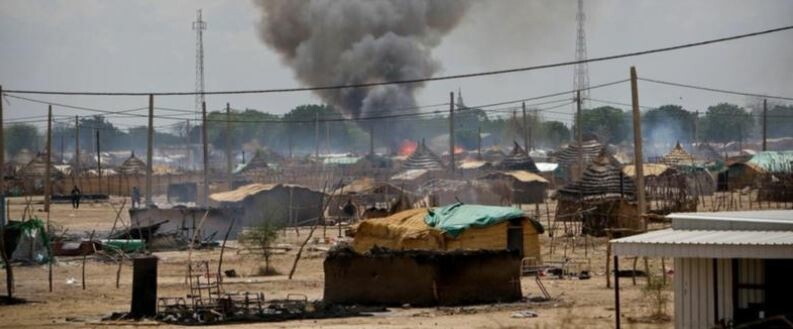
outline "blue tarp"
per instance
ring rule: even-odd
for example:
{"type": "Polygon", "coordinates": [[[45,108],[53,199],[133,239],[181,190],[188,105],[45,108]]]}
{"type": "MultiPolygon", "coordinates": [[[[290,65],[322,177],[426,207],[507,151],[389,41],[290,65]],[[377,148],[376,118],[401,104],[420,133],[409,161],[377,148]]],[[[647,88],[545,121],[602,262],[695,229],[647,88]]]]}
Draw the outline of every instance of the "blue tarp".
{"type": "Polygon", "coordinates": [[[473,205],[467,205],[459,203],[455,203],[447,206],[430,209],[425,217],[425,223],[430,226],[440,230],[452,237],[458,237],[465,229],[472,228],[485,227],[513,219],[525,217],[525,215],[520,209],[508,207],[473,205]]]}

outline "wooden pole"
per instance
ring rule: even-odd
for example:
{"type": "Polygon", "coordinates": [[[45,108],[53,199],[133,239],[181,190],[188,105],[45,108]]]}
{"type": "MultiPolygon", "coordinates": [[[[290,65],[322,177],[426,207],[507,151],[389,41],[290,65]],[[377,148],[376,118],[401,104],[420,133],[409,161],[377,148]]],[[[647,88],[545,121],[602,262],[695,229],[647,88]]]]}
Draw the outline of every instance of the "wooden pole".
{"type": "MultiPolygon", "coordinates": [[[[5,213],[4,209],[2,209],[5,205],[5,186],[4,182],[5,174],[5,163],[4,154],[5,150],[4,139],[4,128],[3,109],[2,86],[0,86],[0,202],[3,202],[0,205],[0,217],[2,217],[5,213]]],[[[4,228],[5,220],[0,221],[4,228]]],[[[11,295],[9,292],[9,297],[11,295]]]]}
{"type": "Polygon", "coordinates": [[[580,90],[576,90],[576,138],[578,146],[577,159],[577,165],[578,169],[573,178],[577,180],[584,171],[583,150],[582,123],[581,94],[580,90]]]}
{"type": "Polygon", "coordinates": [[[522,102],[522,112],[523,130],[524,148],[528,154],[529,151],[530,153],[529,138],[529,130],[527,117],[526,110],[526,106],[525,102],[522,102]]]}
{"type": "Polygon", "coordinates": [[[638,212],[645,231],[647,230],[647,222],[644,217],[646,209],[645,200],[645,188],[643,170],[642,136],[641,133],[641,116],[639,108],[639,102],[637,76],[635,66],[630,68],[631,89],[632,97],[632,111],[633,119],[634,141],[635,169],[636,177],[636,192],[638,207],[638,212]]]}
{"type": "Polygon", "coordinates": [[[698,123],[699,111],[695,111],[694,115],[693,126],[693,138],[694,142],[698,145],[699,138],[698,137],[698,123]]]}
{"type": "Polygon", "coordinates": [[[76,177],[80,175],[81,170],[80,157],[79,136],[80,138],[79,127],[79,120],[78,116],[75,116],[75,170],[73,170],[73,176],[76,177]]]}
{"type": "Polygon", "coordinates": [[[619,265],[618,256],[614,256],[614,280],[615,302],[615,321],[616,329],[620,329],[621,327],[620,301],[619,286],[619,265]]]}
{"type": "Polygon", "coordinates": [[[97,193],[101,193],[101,182],[102,178],[101,161],[101,153],[100,134],[99,129],[95,129],[95,146],[96,150],[97,170],[98,177],[97,182],[97,193]]]}
{"type": "Polygon", "coordinates": [[[12,266],[9,261],[10,256],[5,249],[5,240],[4,238],[7,218],[6,215],[7,213],[5,197],[4,171],[5,167],[4,154],[5,150],[4,137],[3,98],[2,100],[2,86],[0,86],[0,220],[0,240],[0,256],[2,256],[3,263],[6,264],[5,270],[6,274],[6,285],[7,295],[9,299],[13,298],[13,271],[12,266]]]}
{"type": "Polygon", "coordinates": [[[153,108],[154,100],[152,93],[149,96],[149,108],[148,123],[147,146],[146,176],[146,190],[145,192],[146,196],[145,203],[147,207],[153,206],[152,195],[152,183],[153,161],[153,141],[154,137],[153,118],[154,112],[153,108]]]}
{"type": "Polygon", "coordinates": [[[449,119],[449,130],[450,162],[449,167],[452,173],[456,172],[455,171],[455,147],[454,124],[454,92],[450,92],[450,96],[449,119]]]}
{"type": "Polygon", "coordinates": [[[202,101],[202,126],[203,160],[203,194],[201,205],[208,208],[209,181],[208,175],[209,167],[208,139],[207,128],[207,124],[206,103],[202,101]]]}
{"type": "MultiPolygon", "coordinates": [[[[52,138],[52,106],[49,104],[48,111],[47,131],[46,142],[47,154],[45,172],[45,189],[44,208],[47,213],[46,224],[46,231],[48,236],[51,236],[50,213],[50,207],[52,191],[51,168],[52,138]]],[[[52,268],[53,258],[51,244],[48,250],[49,259],[48,266],[48,272],[49,292],[53,292],[53,285],[52,268]]]]}
{"type": "Polygon", "coordinates": [[[226,105],[226,117],[225,138],[226,168],[226,174],[227,186],[228,190],[232,190],[233,182],[232,171],[233,173],[232,162],[231,141],[230,137],[231,133],[231,126],[230,105],[228,102],[226,105]]]}
{"type": "Polygon", "coordinates": [[[764,99],[763,104],[763,109],[762,128],[762,151],[767,151],[767,99],[764,99]]]}

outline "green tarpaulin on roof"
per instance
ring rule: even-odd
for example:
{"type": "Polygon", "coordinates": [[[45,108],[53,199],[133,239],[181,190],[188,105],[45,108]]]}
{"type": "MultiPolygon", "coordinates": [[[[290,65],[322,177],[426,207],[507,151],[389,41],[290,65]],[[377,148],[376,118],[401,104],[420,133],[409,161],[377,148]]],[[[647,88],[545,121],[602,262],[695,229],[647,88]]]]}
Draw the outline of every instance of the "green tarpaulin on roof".
{"type": "Polygon", "coordinates": [[[458,237],[465,229],[472,228],[485,227],[513,219],[525,217],[524,213],[520,209],[509,207],[470,205],[455,203],[447,206],[431,209],[425,217],[426,224],[430,226],[438,229],[453,237],[458,237]]]}

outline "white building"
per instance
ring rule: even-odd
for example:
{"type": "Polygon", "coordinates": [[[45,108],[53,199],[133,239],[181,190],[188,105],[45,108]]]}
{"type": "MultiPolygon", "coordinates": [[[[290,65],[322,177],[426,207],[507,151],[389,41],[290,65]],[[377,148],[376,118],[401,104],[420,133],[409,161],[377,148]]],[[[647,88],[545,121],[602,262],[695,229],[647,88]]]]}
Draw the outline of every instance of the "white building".
{"type": "Polygon", "coordinates": [[[715,328],[725,324],[736,327],[741,324],[754,324],[748,328],[772,328],[785,322],[781,317],[787,315],[787,321],[793,321],[793,210],[757,211],[671,214],[672,228],[651,232],[610,241],[615,257],[638,256],[674,258],[674,308],[675,328],[715,328]]]}

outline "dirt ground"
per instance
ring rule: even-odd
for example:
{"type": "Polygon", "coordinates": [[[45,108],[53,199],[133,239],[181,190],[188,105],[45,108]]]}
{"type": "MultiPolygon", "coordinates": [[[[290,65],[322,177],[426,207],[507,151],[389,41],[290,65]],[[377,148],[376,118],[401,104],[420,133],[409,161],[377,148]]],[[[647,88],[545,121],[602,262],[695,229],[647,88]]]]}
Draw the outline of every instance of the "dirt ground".
{"type": "MultiPolygon", "coordinates": [[[[220,326],[213,327],[252,328],[486,328],[614,328],[614,290],[606,288],[605,267],[606,239],[592,239],[589,243],[595,247],[584,248],[584,239],[578,239],[575,251],[568,243],[567,256],[584,264],[590,264],[594,276],[589,280],[542,278],[554,301],[542,303],[523,302],[510,304],[433,308],[392,308],[387,312],[367,317],[220,326]],[[530,309],[540,315],[536,318],[512,318],[512,313],[530,309]]],[[[14,268],[16,296],[29,300],[27,304],[0,307],[0,328],[36,328],[59,327],[89,328],[112,327],[155,327],[169,328],[177,326],[148,321],[140,322],[102,322],[102,318],[114,312],[128,311],[131,294],[131,264],[123,263],[119,289],[115,285],[116,263],[89,256],[86,266],[86,290],[81,289],[81,258],[58,258],[53,268],[53,292],[48,292],[47,265],[18,267],[14,268]]],[[[263,292],[267,298],[285,298],[289,294],[304,294],[310,299],[321,299],[323,291],[322,251],[305,252],[292,281],[286,275],[255,276],[262,260],[252,255],[238,252],[236,243],[232,242],[224,255],[223,270],[235,269],[242,277],[223,279],[226,292],[240,291],[263,292]]],[[[50,220],[72,234],[86,235],[94,229],[100,237],[111,229],[115,216],[113,205],[105,204],[85,204],[75,211],[67,204],[53,205],[50,220]]],[[[188,256],[188,251],[154,252],[160,258],[158,296],[184,296],[187,292],[184,277],[188,256]]],[[[623,321],[625,328],[672,328],[672,322],[655,323],[633,323],[630,319],[648,314],[649,300],[641,294],[644,280],[639,278],[635,287],[629,278],[620,280],[623,321]]],[[[286,253],[276,255],[272,263],[280,273],[288,273],[296,252],[294,248],[286,253]]],[[[565,251],[564,245],[556,238],[554,255],[549,253],[550,241],[546,234],[543,238],[543,260],[561,259],[565,251]]],[[[542,295],[533,277],[523,277],[522,282],[523,295],[528,297],[542,295]]],[[[192,253],[192,260],[210,260],[215,267],[219,252],[217,248],[213,250],[199,250],[192,253]]],[[[293,229],[281,236],[279,242],[296,245],[307,236],[307,229],[302,229],[299,238],[293,229]]],[[[24,207],[22,199],[13,199],[10,211],[12,218],[19,218],[24,207]]],[[[651,260],[651,271],[661,274],[660,260],[651,260]]],[[[44,219],[46,215],[39,204],[34,206],[34,214],[44,219]]],[[[666,293],[670,298],[667,309],[670,316],[672,311],[671,288],[666,293]]],[[[0,293],[6,293],[5,281],[0,279],[0,293]]],[[[335,237],[337,231],[329,228],[326,233],[328,237],[335,237]]],[[[121,219],[128,222],[128,214],[123,210],[121,219]]],[[[621,263],[622,269],[630,266],[627,260],[621,263]]],[[[315,235],[322,236],[324,231],[320,228],[315,235]]],[[[120,202],[113,199],[117,209],[120,202]]]]}

